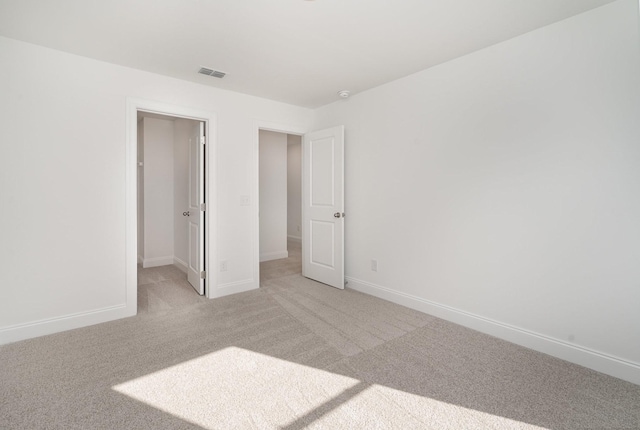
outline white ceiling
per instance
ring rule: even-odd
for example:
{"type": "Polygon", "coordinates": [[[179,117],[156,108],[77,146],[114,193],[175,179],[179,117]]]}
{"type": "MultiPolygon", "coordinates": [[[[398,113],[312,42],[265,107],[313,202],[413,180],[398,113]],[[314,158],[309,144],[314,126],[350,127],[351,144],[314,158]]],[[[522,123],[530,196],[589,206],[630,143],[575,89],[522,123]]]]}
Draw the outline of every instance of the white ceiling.
{"type": "Polygon", "coordinates": [[[608,3],[613,0],[239,0],[0,0],[0,35],[100,60],[226,89],[307,107],[316,107],[338,100],[337,91],[347,89],[354,94],[608,3]],[[226,72],[223,80],[196,74],[201,65],[226,72]]]}

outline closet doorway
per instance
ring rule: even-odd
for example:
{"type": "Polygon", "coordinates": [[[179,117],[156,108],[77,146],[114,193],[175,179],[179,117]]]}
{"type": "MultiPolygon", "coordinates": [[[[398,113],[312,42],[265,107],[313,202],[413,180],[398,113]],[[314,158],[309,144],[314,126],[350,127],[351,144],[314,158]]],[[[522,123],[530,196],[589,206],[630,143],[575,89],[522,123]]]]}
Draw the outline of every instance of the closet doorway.
{"type": "Polygon", "coordinates": [[[138,291],[139,311],[151,311],[170,308],[198,301],[205,293],[204,250],[205,215],[205,125],[203,121],[143,111],[137,111],[137,219],[138,291]]]}

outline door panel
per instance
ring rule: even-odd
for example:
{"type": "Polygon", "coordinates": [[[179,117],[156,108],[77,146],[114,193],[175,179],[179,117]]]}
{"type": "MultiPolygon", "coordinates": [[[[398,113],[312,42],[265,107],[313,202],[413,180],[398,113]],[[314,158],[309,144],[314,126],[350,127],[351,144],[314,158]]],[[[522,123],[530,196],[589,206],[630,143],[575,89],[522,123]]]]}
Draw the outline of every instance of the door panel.
{"type": "Polygon", "coordinates": [[[303,145],[303,275],[307,277],[340,289],[344,288],[344,132],[343,125],[333,128],[309,133],[304,136],[303,145]]]}
{"type": "Polygon", "coordinates": [[[188,247],[188,281],[200,295],[204,295],[204,280],[201,276],[201,273],[204,269],[204,242],[203,238],[204,220],[204,211],[201,210],[201,203],[204,203],[204,150],[205,146],[202,142],[204,135],[204,123],[201,122],[193,126],[190,134],[189,145],[189,202],[188,206],[189,217],[188,236],[189,240],[188,247]]]}
{"type": "Polygon", "coordinates": [[[334,245],[335,227],[334,223],[315,220],[310,221],[310,237],[311,241],[310,250],[310,262],[313,264],[321,265],[331,269],[335,268],[335,258],[334,245]]]}
{"type": "Polygon", "coordinates": [[[310,169],[311,167],[310,177],[313,179],[310,181],[311,189],[311,203],[313,207],[333,207],[335,203],[335,192],[336,194],[334,179],[335,140],[326,138],[315,141],[313,140],[309,142],[310,169]]]}

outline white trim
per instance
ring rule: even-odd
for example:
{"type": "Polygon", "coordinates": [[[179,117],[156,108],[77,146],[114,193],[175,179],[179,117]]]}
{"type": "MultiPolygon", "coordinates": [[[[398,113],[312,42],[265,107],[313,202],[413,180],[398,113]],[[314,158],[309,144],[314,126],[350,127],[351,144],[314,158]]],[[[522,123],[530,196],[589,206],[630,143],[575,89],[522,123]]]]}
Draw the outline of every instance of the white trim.
{"type": "Polygon", "coordinates": [[[137,248],[137,111],[142,111],[196,120],[205,122],[207,138],[205,174],[206,182],[205,200],[211,209],[205,212],[205,269],[208,273],[206,284],[206,296],[210,298],[217,297],[217,271],[210,269],[218,266],[218,257],[217,247],[210,244],[217,244],[217,209],[218,205],[217,194],[217,135],[218,131],[216,114],[212,112],[147,100],[133,98],[127,98],[126,103],[127,116],[126,163],[126,258],[126,274],[127,310],[135,316],[137,308],[137,266],[136,262],[137,248]]]}
{"type": "Polygon", "coordinates": [[[126,106],[126,140],[125,149],[126,153],[125,180],[125,287],[126,299],[125,303],[128,313],[135,316],[137,313],[137,264],[133,265],[133,261],[137,255],[137,230],[138,226],[137,213],[137,172],[138,168],[137,163],[137,128],[138,124],[137,115],[137,106],[134,100],[127,99],[126,106]]]}
{"type": "Polygon", "coordinates": [[[351,277],[346,277],[348,283],[346,287],[377,297],[423,312],[514,343],[595,370],[640,385],[640,364],[587,348],[565,342],[554,338],[517,327],[414,296],[351,277]]]}
{"type": "Polygon", "coordinates": [[[145,259],[144,258],[142,264],[143,268],[158,267],[160,266],[171,265],[174,263],[174,257],[172,256],[166,256],[162,257],[158,257],[145,259]]]}
{"type": "Polygon", "coordinates": [[[298,242],[301,243],[302,239],[300,236],[298,236],[288,235],[287,238],[290,241],[298,242]]]}
{"type": "Polygon", "coordinates": [[[252,239],[253,282],[255,282],[255,288],[259,288],[260,278],[260,260],[261,262],[259,247],[259,210],[260,206],[259,199],[259,131],[264,130],[301,136],[308,132],[308,127],[297,125],[285,124],[259,120],[254,120],[253,164],[253,176],[252,180],[253,186],[251,200],[253,207],[252,215],[253,223],[251,235],[252,239]]]}
{"type": "Polygon", "coordinates": [[[217,289],[216,288],[217,297],[221,297],[233,294],[254,290],[258,288],[255,283],[254,279],[247,279],[245,280],[237,281],[219,285],[217,289]]]}
{"type": "Polygon", "coordinates": [[[5,327],[0,329],[0,344],[5,344],[18,341],[83,327],[127,317],[133,316],[126,305],[123,304],[85,312],[76,313],[54,318],[46,319],[5,327]]]}
{"type": "Polygon", "coordinates": [[[288,251],[287,250],[283,251],[266,253],[260,255],[260,262],[272,261],[273,260],[288,258],[288,251]]]}
{"type": "Polygon", "coordinates": [[[185,273],[188,273],[188,264],[179,258],[174,256],[173,259],[173,264],[177,266],[179,269],[185,273]]]}

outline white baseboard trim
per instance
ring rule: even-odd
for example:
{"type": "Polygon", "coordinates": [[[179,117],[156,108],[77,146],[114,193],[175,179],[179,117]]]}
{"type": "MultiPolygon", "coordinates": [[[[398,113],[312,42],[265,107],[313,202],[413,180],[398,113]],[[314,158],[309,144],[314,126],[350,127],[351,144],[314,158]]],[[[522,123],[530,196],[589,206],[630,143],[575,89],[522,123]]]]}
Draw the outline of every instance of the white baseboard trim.
{"type": "Polygon", "coordinates": [[[4,344],[46,335],[106,322],[136,315],[137,311],[134,307],[122,304],[91,311],[72,314],[54,318],[40,320],[27,323],[0,328],[0,344],[4,344]]]}
{"type": "Polygon", "coordinates": [[[274,260],[288,258],[288,251],[286,250],[284,251],[274,252],[262,254],[260,254],[260,262],[264,262],[274,260]]]}
{"type": "Polygon", "coordinates": [[[173,260],[173,264],[175,264],[179,269],[185,273],[188,273],[188,264],[179,258],[174,256],[173,260]]]}
{"type": "Polygon", "coordinates": [[[350,277],[346,277],[348,288],[390,301],[461,325],[558,358],[640,385],[640,363],[633,362],[583,347],[487,318],[434,302],[415,296],[397,291],[365,281],[350,277]]]}
{"type": "Polygon", "coordinates": [[[164,257],[160,257],[145,259],[144,258],[142,264],[144,268],[156,267],[161,266],[170,265],[174,264],[174,257],[172,256],[166,256],[164,257]]]}
{"type": "Polygon", "coordinates": [[[300,242],[301,244],[302,238],[299,236],[288,235],[287,238],[288,240],[296,242],[300,242]]]}
{"type": "Polygon", "coordinates": [[[229,295],[248,291],[256,289],[259,287],[253,279],[249,279],[245,280],[237,281],[234,282],[218,285],[213,293],[209,298],[217,298],[229,295]]]}

